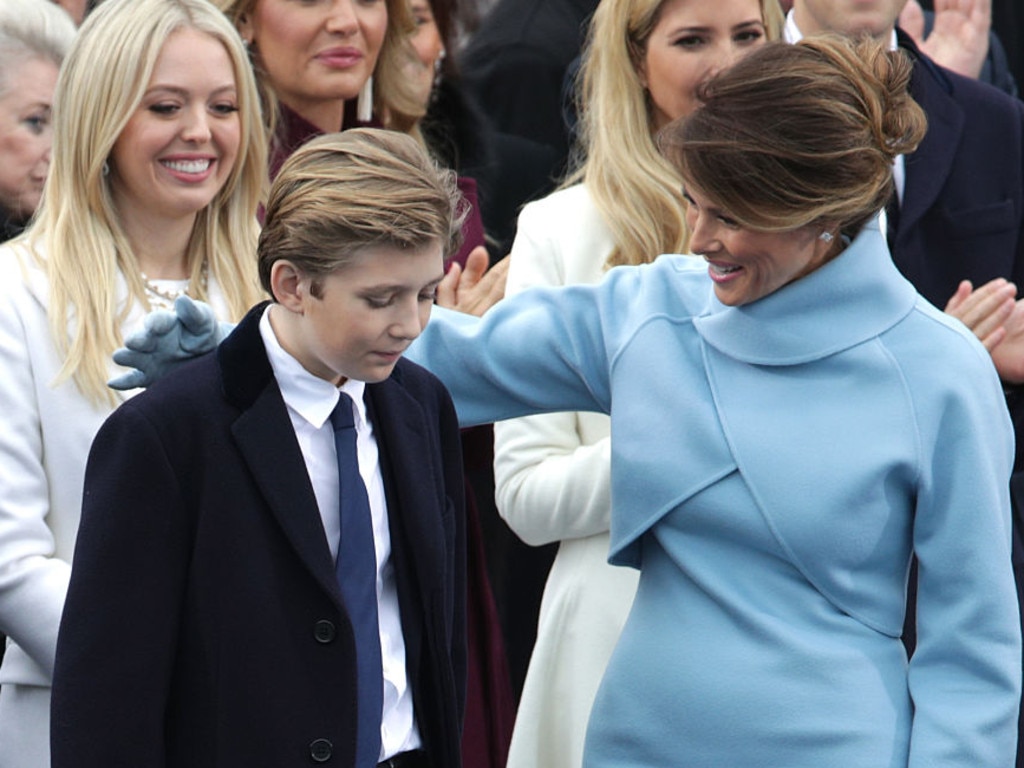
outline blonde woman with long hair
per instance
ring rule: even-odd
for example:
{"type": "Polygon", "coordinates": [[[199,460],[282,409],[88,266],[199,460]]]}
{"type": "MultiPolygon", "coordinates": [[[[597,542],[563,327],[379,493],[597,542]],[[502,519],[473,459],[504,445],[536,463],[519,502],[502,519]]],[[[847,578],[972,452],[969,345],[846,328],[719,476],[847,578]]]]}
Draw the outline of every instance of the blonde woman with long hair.
{"type": "Polygon", "coordinates": [[[41,768],[49,765],[49,698],[56,643],[79,518],[85,461],[92,437],[122,398],[105,385],[116,369],[109,362],[111,353],[148,312],[184,293],[210,302],[221,319],[238,319],[261,295],[253,257],[258,233],[255,215],[266,181],[266,143],[256,88],[240,38],[224,17],[204,0],[108,0],[83,24],[59,77],[54,99],[54,142],[50,172],[33,227],[0,250],[0,264],[7,275],[0,285],[0,344],[5,364],[0,390],[0,628],[10,638],[0,674],[0,767],[41,768]]]}
{"type": "MultiPolygon", "coordinates": [[[[523,209],[512,251],[507,290],[511,294],[532,286],[598,282],[611,266],[649,263],[660,254],[686,252],[688,238],[681,178],[656,147],[655,133],[670,121],[689,113],[697,106],[696,89],[703,80],[781,33],[782,13],[774,0],[603,0],[593,18],[581,70],[582,162],[560,191],[523,209]]],[[[585,731],[597,687],[634,598],[637,572],[607,565],[611,500],[609,418],[596,413],[560,413],[499,422],[495,426],[496,497],[501,514],[519,536],[532,545],[561,542],[542,599],[537,636],[518,711],[508,762],[509,768],[562,768],[581,765],[585,731]]]]}

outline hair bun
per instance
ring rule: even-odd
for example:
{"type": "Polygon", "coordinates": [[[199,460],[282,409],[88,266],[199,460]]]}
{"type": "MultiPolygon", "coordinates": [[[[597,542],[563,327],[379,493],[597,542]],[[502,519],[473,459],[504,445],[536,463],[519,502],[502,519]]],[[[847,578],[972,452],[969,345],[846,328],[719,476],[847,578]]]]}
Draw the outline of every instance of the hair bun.
{"type": "Polygon", "coordinates": [[[909,87],[914,63],[903,49],[888,50],[871,38],[864,38],[854,43],[854,53],[865,68],[864,88],[874,87],[876,94],[865,94],[866,100],[877,102],[878,108],[869,110],[868,115],[874,122],[874,131],[878,138],[880,151],[892,162],[898,155],[909,154],[916,149],[926,131],[926,119],[921,109],[909,94],[909,87]]]}
{"type": "Polygon", "coordinates": [[[796,228],[814,222],[837,222],[843,232],[852,235],[892,197],[894,157],[914,151],[925,133],[925,114],[908,94],[912,63],[902,52],[891,52],[874,40],[852,40],[834,34],[806,37],[797,44],[768,43],[710,79],[702,92],[704,105],[680,123],[663,142],[666,151],[680,169],[681,175],[746,227],[771,231],[796,228]]]}

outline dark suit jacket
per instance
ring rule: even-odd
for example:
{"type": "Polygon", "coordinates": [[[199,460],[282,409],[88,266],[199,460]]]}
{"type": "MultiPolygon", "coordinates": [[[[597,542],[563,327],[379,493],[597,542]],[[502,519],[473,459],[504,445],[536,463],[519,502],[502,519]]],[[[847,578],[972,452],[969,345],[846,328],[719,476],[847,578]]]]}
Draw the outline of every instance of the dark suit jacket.
{"type": "Polygon", "coordinates": [[[551,147],[557,152],[557,166],[551,174],[558,177],[569,154],[569,137],[562,119],[562,84],[567,67],[580,51],[587,32],[587,23],[597,5],[597,0],[499,0],[489,12],[460,55],[460,69],[467,86],[482,106],[498,130],[551,147]]]}
{"type": "MultiPolygon", "coordinates": [[[[258,330],[262,307],[254,308],[216,353],[187,365],[119,408],[98,432],[87,466],[84,508],[58,646],[52,709],[52,763],[55,768],[133,766],[280,768],[330,760],[330,765],[353,765],[356,715],[354,641],[306,467],[258,330]]],[[[465,680],[465,539],[463,482],[457,420],[448,394],[429,372],[401,360],[389,380],[366,387],[366,400],[380,448],[409,675],[420,732],[436,768],[459,767],[465,680]]]]}
{"type": "MultiPolygon", "coordinates": [[[[942,309],[962,279],[970,279],[977,288],[995,277],[1006,277],[1024,290],[1024,104],[988,86],[940,68],[921,54],[907,37],[900,32],[899,43],[915,60],[910,92],[927,114],[929,129],[917,151],[906,158],[906,186],[895,233],[890,243],[896,266],[930,302],[942,309]]],[[[1019,404],[1015,399],[1010,404],[1018,439],[1016,471],[1024,469],[1024,398],[1019,404]]]]}
{"type": "MultiPolygon", "coordinates": [[[[1024,288],[1024,104],[992,87],[940,68],[920,52],[908,37],[899,31],[899,44],[915,59],[910,92],[927,114],[929,129],[917,151],[906,158],[906,187],[894,234],[890,233],[890,247],[897,267],[929,301],[942,309],[962,279],[970,279],[977,288],[995,277],[1004,277],[1024,288]]],[[[1007,401],[1017,440],[1015,473],[1011,488],[1014,501],[1013,560],[1018,592],[1024,595],[1024,547],[1022,543],[1024,500],[1024,396],[1011,390],[1007,401]]],[[[912,579],[910,604],[903,638],[911,650],[916,642],[913,607],[916,591],[912,579]]]]}

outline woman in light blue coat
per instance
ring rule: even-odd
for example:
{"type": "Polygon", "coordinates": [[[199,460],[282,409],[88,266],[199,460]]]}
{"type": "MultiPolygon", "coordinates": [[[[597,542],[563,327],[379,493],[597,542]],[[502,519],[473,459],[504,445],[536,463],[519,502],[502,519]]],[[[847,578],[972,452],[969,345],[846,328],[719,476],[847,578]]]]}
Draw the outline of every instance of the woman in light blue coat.
{"type": "MultiPolygon", "coordinates": [[[[1000,385],[988,353],[966,327],[925,302],[893,265],[875,216],[892,193],[892,157],[912,151],[925,131],[923,114],[906,93],[910,61],[873,43],[818,37],[793,45],[768,44],[708,83],[696,113],[665,130],[664,147],[684,178],[692,250],[705,258],[706,271],[682,256],[662,256],[651,265],[613,268],[599,285],[527,290],[503,300],[480,319],[439,310],[407,355],[437,372],[451,390],[463,422],[476,423],[539,412],[591,410],[610,414],[612,467],[611,561],[640,569],[638,594],[593,706],[584,757],[587,768],[825,768],[1006,768],[1015,762],[1022,645],[1011,568],[1009,484],[1014,445],[1000,385]],[[911,555],[920,561],[916,651],[909,663],[900,639],[911,555]]],[[[128,381],[143,384],[169,363],[145,350],[212,332],[215,326],[182,303],[182,324],[167,316],[117,358],[146,368],[128,381]]]]}
{"type": "Polygon", "coordinates": [[[613,269],[600,285],[527,291],[504,300],[480,320],[442,312],[410,351],[448,384],[464,422],[482,422],[541,411],[592,410],[611,414],[613,503],[610,559],[641,570],[638,595],[593,707],[584,761],[588,767],[703,766],[1004,768],[1014,762],[1021,651],[1010,559],[1008,483],[1013,439],[990,356],[969,331],[922,300],[894,267],[874,217],[890,195],[892,157],[912,150],[924,132],[924,117],[905,93],[910,63],[869,44],[822,39],[794,46],[768,45],[707,85],[704,108],[665,135],[666,150],[683,173],[694,252],[704,256],[707,269],[696,269],[683,257],[664,256],[649,266],[613,269]],[[917,651],[909,665],[900,640],[911,554],[920,560],[917,651]]]}

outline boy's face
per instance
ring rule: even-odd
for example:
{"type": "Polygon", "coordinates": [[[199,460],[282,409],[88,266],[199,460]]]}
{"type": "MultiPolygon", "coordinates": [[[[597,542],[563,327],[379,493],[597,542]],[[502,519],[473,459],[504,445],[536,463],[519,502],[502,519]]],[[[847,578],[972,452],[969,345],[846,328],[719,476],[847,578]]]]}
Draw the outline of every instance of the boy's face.
{"type": "Polygon", "coordinates": [[[369,247],[359,252],[349,264],[320,279],[319,299],[310,292],[311,277],[300,278],[305,284],[300,291],[301,310],[290,343],[284,346],[308,371],[321,378],[339,384],[344,377],[371,383],[386,379],[405,350],[420,334],[428,321],[438,285],[443,277],[443,256],[440,241],[420,249],[406,250],[392,246],[369,247]]]}

